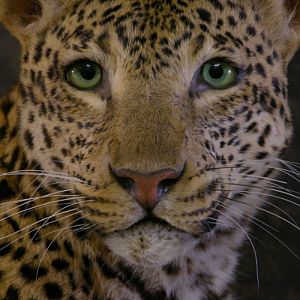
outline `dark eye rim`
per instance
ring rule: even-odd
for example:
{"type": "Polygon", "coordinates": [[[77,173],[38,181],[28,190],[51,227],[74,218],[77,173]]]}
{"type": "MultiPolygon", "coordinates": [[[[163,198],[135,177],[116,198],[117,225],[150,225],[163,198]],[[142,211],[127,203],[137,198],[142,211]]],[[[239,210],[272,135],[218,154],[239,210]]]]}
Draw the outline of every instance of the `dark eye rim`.
{"type": "Polygon", "coordinates": [[[236,63],[229,59],[225,57],[215,57],[207,60],[198,68],[193,76],[193,78],[191,84],[190,92],[195,93],[203,92],[204,91],[209,90],[220,91],[229,89],[237,85],[243,80],[245,76],[245,72],[243,68],[242,68],[236,63]],[[203,67],[208,63],[213,61],[225,63],[229,64],[233,67],[234,67],[237,72],[237,77],[235,81],[229,86],[225,88],[216,88],[212,86],[204,80],[203,81],[202,75],[203,67]]]}
{"type": "Polygon", "coordinates": [[[68,72],[70,71],[79,64],[88,62],[89,63],[95,65],[99,67],[102,73],[102,77],[104,73],[104,71],[101,65],[92,60],[83,58],[74,61],[70,63],[64,67],[64,78],[68,85],[72,87],[77,90],[82,91],[89,91],[97,89],[97,87],[102,84],[100,84],[95,87],[89,88],[80,88],[76,86],[69,80],[68,76],[68,72]]]}

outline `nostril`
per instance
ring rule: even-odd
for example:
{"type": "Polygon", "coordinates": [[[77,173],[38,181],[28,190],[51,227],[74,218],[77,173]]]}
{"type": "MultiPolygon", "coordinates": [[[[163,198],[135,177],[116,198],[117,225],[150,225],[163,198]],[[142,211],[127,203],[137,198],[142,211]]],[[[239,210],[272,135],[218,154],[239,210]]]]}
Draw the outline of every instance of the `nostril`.
{"type": "Polygon", "coordinates": [[[182,173],[177,175],[179,176],[178,177],[165,179],[160,182],[159,181],[158,188],[159,196],[161,197],[165,194],[169,192],[170,188],[178,182],[180,178],[182,173]]]}
{"type": "Polygon", "coordinates": [[[172,179],[167,179],[163,180],[159,183],[159,187],[169,187],[177,183],[180,177],[172,179]]]}
{"type": "Polygon", "coordinates": [[[124,188],[125,190],[130,191],[131,191],[134,185],[134,181],[129,177],[122,176],[118,175],[116,171],[114,171],[114,169],[110,167],[110,171],[112,175],[120,186],[124,188]]]}
{"type": "Polygon", "coordinates": [[[134,185],[134,181],[132,179],[124,177],[115,176],[115,178],[119,185],[123,187],[125,190],[130,191],[131,191],[134,185]]]}
{"type": "Polygon", "coordinates": [[[168,191],[170,187],[174,185],[178,182],[179,178],[180,177],[172,179],[167,179],[163,180],[158,184],[158,188],[163,190],[164,191],[168,191]]]}

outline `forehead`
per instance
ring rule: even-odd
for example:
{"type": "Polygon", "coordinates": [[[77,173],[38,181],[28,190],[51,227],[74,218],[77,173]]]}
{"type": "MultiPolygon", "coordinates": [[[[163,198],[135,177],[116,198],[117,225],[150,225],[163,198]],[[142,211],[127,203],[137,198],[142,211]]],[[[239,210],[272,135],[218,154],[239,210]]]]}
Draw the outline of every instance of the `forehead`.
{"type": "Polygon", "coordinates": [[[238,62],[243,60],[244,53],[239,53],[243,43],[249,39],[254,38],[256,30],[254,26],[259,26],[255,13],[248,0],[234,2],[230,0],[164,0],[160,1],[148,0],[126,0],[98,0],[76,1],[72,0],[63,15],[63,22],[56,26],[55,33],[64,46],[76,51],[90,55],[91,49],[98,50],[90,45],[96,42],[102,51],[117,57],[122,65],[130,62],[130,69],[141,70],[147,74],[164,69],[172,63],[173,69],[182,67],[183,59],[189,58],[187,64],[193,63],[193,59],[197,63],[211,58],[215,55],[232,58],[238,62]]]}
{"type": "Polygon", "coordinates": [[[214,0],[164,0],[160,1],[150,0],[125,0],[89,0],[87,1],[74,1],[68,8],[68,12],[66,16],[68,20],[72,19],[76,20],[76,24],[91,24],[94,29],[99,28],[115,28],[122,25],[134,32],[138,32],[146,36],[154,32],[157,34],[171,33],[175,35],[184,31],[206,31],[207,26],[211,31],[215,28],[220,29],[223,23],[234,28],[239,23],[243,23],[247,17],[246,11],[250,15],[248,20],[253,20],[251,10],[248,1],[214,0]]]}

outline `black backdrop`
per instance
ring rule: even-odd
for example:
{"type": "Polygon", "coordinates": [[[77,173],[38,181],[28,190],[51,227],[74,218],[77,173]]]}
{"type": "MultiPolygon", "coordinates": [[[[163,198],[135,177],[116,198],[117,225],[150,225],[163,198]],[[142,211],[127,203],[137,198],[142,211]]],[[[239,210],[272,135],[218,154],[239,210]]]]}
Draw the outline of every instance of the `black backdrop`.
{"type": "MultiPolygon", "coordinates": [[[[243,248],[243,254],[238,272],[238,283],[237,292],[241,300],[300,300],[300,260],[298,260],[285,248],[277,241],[262,230],[253,226],[253,236],[258,240],[254,240],[258,256],[259,262],[260,286],[260,291],[258,292],[254,259],[253,251],[248,242],[246,242],[243,248]]],[[[8,87],[17,81],[18,75],[18,68],[19,50],[16,42],[0,25],[0,95],[4,93],[8,87]]],[[[289,90],[289,99],[292,110],[295,128],[294,133],[294,140],[285,159],[296,162],[300,160],[300,51],[291,63],[289,70],[290,89],[289,90]]],[[[274,216],[264,213],[259,215],[260,218],[278,229],[275,235],[279,238],[300,256],[300,233],[274,216]]],[[[272,202],[279,206],[292,216],[300,225],[300,208],[282,201],[272,202]]],[[[289,188],[300,192],[300,184],[287,178],[282,178],[288,182],[289,188]]],[[[273,213],[280,214],[278,210],[268,207],[273,213]]]]}

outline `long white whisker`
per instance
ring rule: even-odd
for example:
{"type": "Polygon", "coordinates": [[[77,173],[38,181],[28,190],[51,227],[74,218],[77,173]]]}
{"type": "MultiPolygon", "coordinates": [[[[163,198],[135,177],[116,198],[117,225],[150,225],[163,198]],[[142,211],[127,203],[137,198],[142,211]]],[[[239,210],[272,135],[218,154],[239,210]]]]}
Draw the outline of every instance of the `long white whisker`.
{"type": "MultiPolygon", "coordinates": [[[[78,205],[78,202],[74,203],[71,203],[60,209],[53,214],[48,217],[35,233],[36,234],[32,237],[32,241],[38,233],[39,233],[42,228],[49,224],[51,224],[47,222],[52,219],[52,218],[57,216],[58,214],[59,213],[67,208],[78,205]]],[[[86,200],[85,203],[90,202],[94,202],[94,200],[86,200]]],[[[79,197],[74,200],[76,200],[83,198],[85,197],[79,197]]],[[[76,208],[75,208],[79,214],[78,208],[77,206],[76,208]]],[[[26,247],[28,248],[31,243],[28,243],[30,244],[26,247]]],[[[73,200],[75,199],[71,199],[73,200]]]]}
{"type": "Polygon", "coordinates": [[[258,291],[260,288],[259,269],[258,266],[258,259],[256,249],[249,235],[245,229],[237,222],[232,218],[226,214],[221,211],[217,209],[215,209],[216,211],[225,217],[229,219],[238,226],[245,235],[249,241],[253,250],[255,259],[256,271],[256,275],[258,287],[258,291]]]}
{"type": "MultiPolygon", "coordinates": [[[[0,240],[6,239],[19,233],[25,230],[34,226],[47,219],[49,219],[49,217],[46,217],[44,218],[24,227],[23,228],[12,233],[3,237],[0,237],[0,240]]],[[[68,211],[62,212],[58,215],[63,214],[65,214],[71,211],[75,211],[76,210],[78,214],[78,209],[76,208],[68,211]]],[[[48,225],[55,222],[56,221],[51,221],[48,225]]]]}
{"type": "Polygon", "coordinates": [[[63,173],[54,172],[50,172],[42,171],[40,172],[36,170],[17,170],[19,171],[14,171],[0,174],[0,177],[11,176],[22,176],[26,175],[31,176],[46,176],[60,179],[64,179],[68,181],[78,182],[86,185],[88,184],[84,181],[78,178],[67,175],[63,173]]]}
{"type": "MultiPolygon", "coordinates": [[[[31,227],[48,218],[47,216],[46,218],[42,219],[19,230],[11,234],[4,237],[1,237],[0,240],[2,240],[14,235],[23,231],[31,227]]],[[[0,251],[11,245],[19,240],[23,239],[26,236],[32,232],[33,232],[36,230],[35,228],[27,232],[21,236],[7,244],[1,248],[0,247],[0,251]]],[[[65,212],[60,213],[63,214],[68,213],[73,211],[76,210],[76,212],[66,216],[59,219],[59,221],[63,220],[79,213],[77,209],[73,209],[65,212]]],[[[57,221],[52,221],[47,224],[49,225],[57,221]]]]}
{"type": "MultiPolygon", "coordinates": [[[[242,211],[235,208],[230,207],[230,206],[224,203],[219,205],[223,206],[223,207],[233,211],[233,210],[244,215],[246,219],[247,219],[257,226],[262,229],[269,234],[282,245],[294,256],[299,260],[300,260],[300,257],[289,247],[281,240],[277,237],[270,231],[263,226],[258,223],[260,223],[266,226],[270,227],[268,224],[256,218],[250,217],[242,211]]],[[[275,231],[279,232],[278,230],[275,231]]],[[[271,228],[273,228],[272,226],[271,228]]]]}
{"type": "Polygon", "coordinates": [[[297,173],[290,170],[278,167],[276,167],[268,165],[265,164],[265,165],[258,163],[254,161],[248,160],[248,163],[251,163],[258,166],[270,169],[276,170],[294,179],[295,181],[300,182],[299,175],[298,171],[297,173]],[[295,175],[297,176],[294,176],[295,175]]]}
{"type": "MultiPolygon", "coordinates": [[[[288,224],[295,228],[295,229],[300,230],[300,228],[299,226],[277,214],[267,210],[261,207],[255,206],[253,205],[252,207],[256,209],[267,213],[272,215],[288,224]]],[[[226,199],[240,203],[245,204],[245,202],[242,202],[239,200],[227,198],[226,199]]],[[[225,198],[224,196],[223,198],[225,198]]]]}
{"type": "MultiPolygon", "coordinates": [[[[86,197],[79,197],[75,198],[68,198],[52,201],[51,201],[37,205],[33,206],[34,207],[25,208],[24,210],[20,211],[17,212],[9,215],[8,216],[1,219],[0,218],[0,222],[2,222],[10,218],[11,217],[18,215],[22,213],[26,213],[27,212],[32,211],[39,208],[51,206],[54,204],[56,204],[70,200],[79,199],[83,199],[86,197]]],[[[7,212],[11,211],[12,209],[0,214],[1,215],[7,215],[7,212]]]]}
{"type": "MultiPolygon", "coordinates": [[[[251,216],[251,215],[247,213],[237,209],[238,208],[234,208],[229,205],[225,203],[219,203],[219,205],[223,205],[224,208],[225,206],[231,209],[237,211],[235,212],[240,212],[244,215],[248,217],[250,221],[255,220],[260,223],[261,223],[272,230],[276,232],[280,232],[277,229],[261,220],[254,216],[251,216]]],[[[250,204],[245,202],[240,202],[233,200],[229,198],[225,198],[231,201],[234,201],[245,205],[250,207],[254,207],[250,204]]]]}
{"type": "MultiPolygon", "coordinates": [[[[262,176],[254,175],[249,175],[245,173],[239,173],[235,176],[230,175],[230,178],[235,178],[240,179],[241,177],[246,178],[254,178],[251,180],[256,179],[261,179],[263,180],[271,183],[271,182],[275,184],[276,183],[280,183],[286,185],[287,183],[288,182],[272,178],[262,176]]],[[[275,186],[279,186],[281,185],[277,185],[275,186]]]]}
{"type": "Polygon", "coordinates": [[[285,215],[296,225],[298,225],[294,218],[290,216],[287,212],[282,209],[277,205],[274,204],[270,201],[256,197],[246,192],[238,192],[237,194],[243,195],[259,201],[268,205],[275,208],[281,212],[285,215]]]}
{"type": "MultiPolygon", "coordinates": [[[[270,179],[265,177],[259,176],[254,176],[260,178],[261,180],[266,181],[267,186],[265,186],[269,188],[272,187],[277,188],[284,191],[289,193],[295,196],[295,197],[299,197],[300,193],[300,192],[294,191],[282,186],[279,184],[272,182],[268,182],[269,180],[267,179],[270,179]],[[297,195],[299,196],[296,196],[297,195]]],[[[250,177],[250,175],[243,175],[241,172],[242,178],[242,180],[240,176],[235,176],[229,175],[229,179],[233,178],[240,179],[241,179],[241,181],[247,180],[252,182],[252,179],[247,177],[250,177]]],[[[285,184],[287,184],[287,182],[282,182],[285,184]]],[[[258,186],[258,188],[264,188],[258,186]]]]}
{"type": "MultiPolygon", "coordinates": [[[[46,195],[42,195],[42,196],[31,198],[33,197],[17,200],[9,200],[9,202],[0,204],[0,207],[10,205],[8,204],[13,204],[25,202],[33,200],[31,201],[33,201],[41,199],[53,197],[53,196],[58,197],[66,196],[67,195],[59,195],[59,194],[67,192],[69,192],[74,191],[71,189],[65,189],[67,190],[57,191],[53,192],[46,195]]],[[[72,194],[68,195],[67,196],[72,196],[72,194]]]]}
{"type": "MultiPolygon", "coordinates": [[[[36,280],[38,279],[38,275],[41,265],[42,262],[46,254],[51,246],[56,240],[63,232],[63,231],[68,229],[72,227],[69,226],[74,223],[83,218],[85,218],[82,216],[78,218],[77,218],[67,226],[59,230],[58,234],[57,234],[48,246],[41,257],[37,268],[36,275],[36,280]]],[[[75,226],[77,226],[76,224],[75,226]]]]}
{"type": "MultiPolygon", "coordinates": [[[[288,192],[281,190],[273,188],[264,187],[263,189],[266,190],[273,192],[278,192],[276,193],[287,195],[292,197],[298,200],[300,199],[299,197],[292,194],[288,192]]],[[[228,185],[235,186],[250,188],[257,189],[262,189],[262,187],[257,186],[253,185],[241,184],[235,183],[225,182],[223,183],[228,185]]]]}

